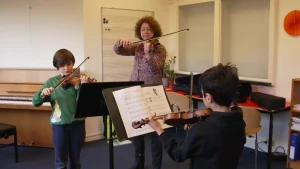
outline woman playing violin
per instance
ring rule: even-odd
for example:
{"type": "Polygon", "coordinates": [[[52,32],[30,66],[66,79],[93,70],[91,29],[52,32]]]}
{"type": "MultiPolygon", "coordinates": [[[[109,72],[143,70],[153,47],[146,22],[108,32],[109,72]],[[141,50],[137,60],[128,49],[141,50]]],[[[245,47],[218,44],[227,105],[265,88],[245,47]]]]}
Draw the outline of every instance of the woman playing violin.
{"type": "MultiPolygon", "coordinates": [[[[149,42],[144,42],[140,43],[132,44],[130,40],[121,39],[114,45],[114,50],[117,54],[125,56],[135,56],[133,70],[131,76],[130,81],[143,81],[147,84],[160,83],[162,82],[163,71],[163,67],[165,62],[167,53],[165,47],[157,40],[152,40],[149,42]]],[[[136,24],[135,29],[135,36],[141,40],[146,40],[152,38],[158,37],[162,35],[162,31],[159,23],[151,16],[141,18],[136,24]]]]}
{"type": "MultiPolygon", "coordinates": [[[[67,168],[68,156],[70,157],[70,164],[72,168],[80,169],[81,166],[80,161],[80,155],[81,149],[84,143],[85,137],[85,118],[75,119],[74,116],[76,109],[77,101],[77,97],[80,89],[80,85],[77,81],[75,86],[79,85],[79,90],[73,85],[62,85],[58,87],[53,91],[55,86],[57,86],[61,81],[63,77],[72,73],[75,60],[74,56],[69,50],[65,49],[59,49],[55,54],[53,58],[53,66],[59,70],[60,74],[51,78],[47,80],[39,91],[35,93],[32,103],[36,107],[40,106],[45,102],[50,102],[52,109],[52,114],[50,118],[50,122],[52,125],[52,134],[53,142],[55,153],[55,163],[56,169],[67,168]]],[[[87,78],[83,75],[80,80],[80,83],[84,83],[87,82],[87,78]]]]}
{"type": "MultiPolygon", "coordinates": [[[[121,39],[114,45],[114,50],[117,54],[125,56],[134,56],[134,64],[131,76],[130,81],[144,81],[145,84],[149,84],[162,83],[163,72],[163,68],[166,58],[167,53],[165,47],[156,40],[151,40],[150,42],[134,43],[134,44],[130,41],[125,39],[121,39]]],[[[146,16],[138,20],[135,26],[135,36],[141,40],[146,40],[152,38],[160,37],[162,35],[162,31],[160,25],[154,18],[150,16],[146,16]]],[[[162,160],[162,145],[158,142],[157,138],[157,134],[153,133],[155,134],[150,134],[151,139],[152,153],[152,169],[160,169],[162,160]]],[[[136,161],[135,168],[137,168],[140,150],[142,146],[140,143],[140,139],[139,137],[132,139],[132,141],[135,148],[135,155],[136,161]]]]}

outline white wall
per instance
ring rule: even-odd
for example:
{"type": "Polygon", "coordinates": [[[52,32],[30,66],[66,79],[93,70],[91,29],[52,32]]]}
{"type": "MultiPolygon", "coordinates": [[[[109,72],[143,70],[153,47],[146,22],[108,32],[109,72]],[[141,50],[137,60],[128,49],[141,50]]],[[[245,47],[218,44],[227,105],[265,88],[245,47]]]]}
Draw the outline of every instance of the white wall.
{"type": "Polygon", "coordinates": [[[213,55],[214,57],[214,6],[215,6],[214,2],[208,2],[208,3],[183,6],[179,7],[179,26],[181,30],[188,28],[190,31],[183,33],[179,34],[179,55],[178,62],[180,71],[193,72],[202,72],[209,68],[213,66],[214,60],[213,55]]]}
{"type": "MultiPolygon", "coordinates": [[[[154,11],[154,17],[158,20],[161,25],[164,34],[169,33],[169,27],[168,6],[169,2],[166,0],[126,0],[128,1],[120,0],[112,0],[108,1],[98,0],[84,0],[84,6],[83,10],[84,16],[84,40],[85,48],[84,46],[85,56],[91,57],[90,61],[86,62],[85,66],[85,71],[88,75],[97,79],[102,79],[102,57],[101,50],[102,44],[101,40],[102,36],[101,23],[102,20],[101,15],[101,7],[114,8],[141,10],[154,11]]],[[[95,118],[88,118],[86,126],[87,126],[87,132],[94,136],[94,139],[102,135],[103,128],[102,117],[97,117],[95,118]]],[[[168,51],[167,38],[161,38],[160,42],[165,45],[168,51]]]]}
{"type": "MultiPolygon", "coordinates": [[[[53,68],[52,61],[54,55],[57,50],[63,48],[69,49],[74,55],[76,60],[75,66],[82,62],[84,57],[83,30],[83,0],[64,0],[66,1],[56,0],[47,1],[39,0],[12,0],[8,1],[4,0],[0,0],[0,56],[1,58],[0,67],[5,68],[53,68]]],[[[80,67],[82,71],[84,66],[80,67]]]]}
{"type": "Polygon", "coordinates": [[[255,78],[268,79],[268,66],[269,44],[269,25],[272,25],[269,23],[270,7],[270,0],[223,0],[222,3],[222,45],[221,63],[233,62],[238,68],[240,77],[246,77],[255,78]]]}

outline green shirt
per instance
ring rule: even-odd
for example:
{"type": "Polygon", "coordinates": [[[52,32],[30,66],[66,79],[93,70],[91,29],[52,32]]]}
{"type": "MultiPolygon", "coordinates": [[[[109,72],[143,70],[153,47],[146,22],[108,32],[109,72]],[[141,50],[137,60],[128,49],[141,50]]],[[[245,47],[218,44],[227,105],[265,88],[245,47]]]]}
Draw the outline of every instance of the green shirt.
{"type": "Polygon", "coordinates": [[[57,75],[47,80],[40,90],[34,94],[34,96],[32,102],[33,106],[37,107],[42,105],[45,102],[50,102],[52,109],[52,113],[50,119],[50,123],[55,125],[59,125],[70,124],[75,121],[82,120],[86,119],[84,118],[79,118],[75,119],[74,117],[77,105],[77,101],[80,89],[76,89],[73,85],[67,89],[66,90],[61,86],[51,93],[51,95],[43,98],[41,94],[43,89],[46,88],[54,87],[58,84],[59,84],[62,77],[61,75],[57,75]]]}

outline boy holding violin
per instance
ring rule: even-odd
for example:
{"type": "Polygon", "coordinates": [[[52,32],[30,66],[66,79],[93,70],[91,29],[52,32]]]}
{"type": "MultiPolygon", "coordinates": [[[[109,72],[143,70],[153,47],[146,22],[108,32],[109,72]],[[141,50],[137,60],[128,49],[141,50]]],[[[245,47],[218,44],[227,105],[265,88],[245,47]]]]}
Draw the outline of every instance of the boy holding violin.
{"type": "MultiPolygon", "coordinates": [[[[55,165],[56,169],[67,169],[68,155],[70,159],[70,169],[81,169],[80,159],[80,155],[81,149],[84,143],[85,137],[85,118],[75,119],[74,117],[76,109],[77,102],[77,98],[80,88],[76,89],[74,85],[68,84],[64,84],[54,90],[53,88],[60,83],[62,78],[67,75],[72,73],[75,60],[74,56],[69,50],[65,49],[59,49],[55,54],[53,58],[53,66],[61,73],[47,80],[39,91],[35,93],[33,99],[32,104],[37,107],[42,105],[45,102],[50,102],[52,109],[52,114],[50,118],[50,122],[52,126],[52,135],[55,154],[55,165]]],[[[82,76],[79,83],[75,85],[80,87],[80,83],[86,83],[88,79],[84,76],[82,76]]]]}
{"type": "Polygon", "coordinates": [[[239,107],[231,107],[235,95],[237,91],[239,79],[236,66],[228,64],[226,65],[220,64],[205,71],[200,78],[200,83],[202,91],[204,105],[212,110],[211,114],[204,121],[200,121],[192,125],[187,136],[183,141],[179,142],[170,136],[162,129],[160,124],[154,119],[155,115],[150,117],[149,125],[156,131],[159,136],[159,141],[162,143],[165,150],[174,161],[182,162],[190,158],[190,169],[233,169],[237,168],[238,162],[246,140],[245,131],[245,124],[242,111],[239,107]]]}

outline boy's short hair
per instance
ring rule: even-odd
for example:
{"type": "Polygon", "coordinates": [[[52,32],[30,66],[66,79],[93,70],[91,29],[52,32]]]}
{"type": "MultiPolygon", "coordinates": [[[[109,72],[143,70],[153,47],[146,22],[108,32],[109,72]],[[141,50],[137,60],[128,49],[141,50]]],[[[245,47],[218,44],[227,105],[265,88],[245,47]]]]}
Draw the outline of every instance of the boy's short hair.
{"type": "Polygon", "coordinates": [[[59,69],[59,67],[63,66],[71,62],[74,64],[75,62],[75,58],[74,56],[69,50],[65,49],[62,49],[58,50],[55,54],[53,58],[53,66],[58,69],[59,69]]]}
{"type": "Polygon", "coordinates": [[[206,93],[207,93],[211,94],[213,98],[215,103],[221,106],[224,106],[229,107],[233,101],[234,98],[236,94],[238,87],[239,80],[237,68],[229,63],[228,62],[225,66],[221,63],[218,64],[218,65],[211,68],[207,70],[201,75],[200,80],[200,85],[203,91],[204,98],[206,93]]]}

